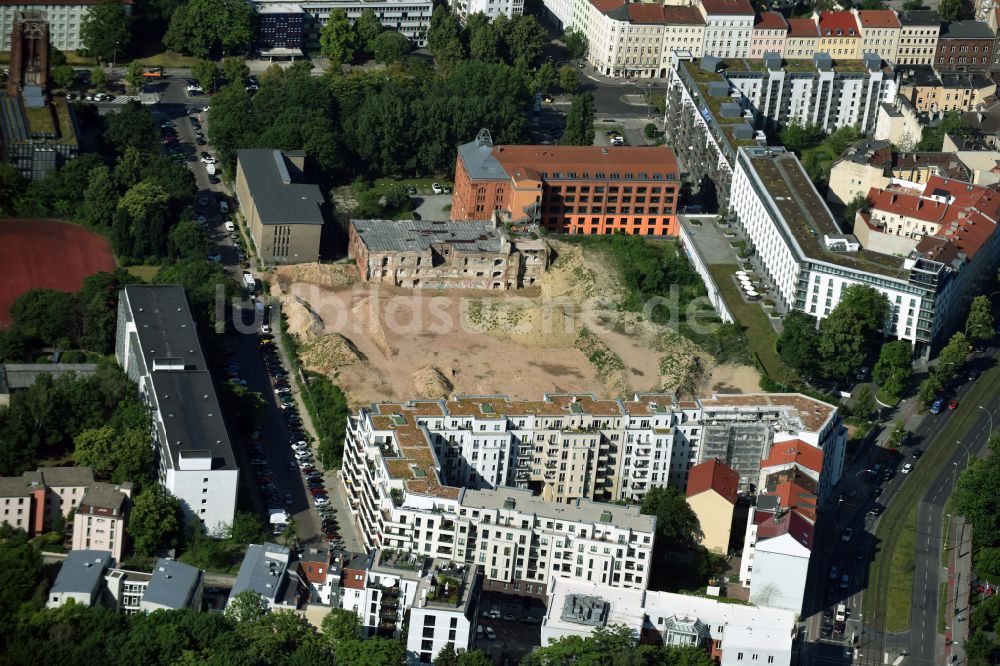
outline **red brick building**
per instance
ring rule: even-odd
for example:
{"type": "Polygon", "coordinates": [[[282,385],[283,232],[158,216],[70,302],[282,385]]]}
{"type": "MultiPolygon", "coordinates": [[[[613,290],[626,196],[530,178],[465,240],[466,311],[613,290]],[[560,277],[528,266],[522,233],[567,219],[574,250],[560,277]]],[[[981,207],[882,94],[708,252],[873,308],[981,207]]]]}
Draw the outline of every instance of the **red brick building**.
{"type": "Polygon", "coordinates": [[[498,210],[515,223],[535,222],[553,233],[584,234],[608,234],[620,232],[636,235],[672,236],[677,234],[676,213],[680,183],[675,153],[665,146],[649,147],[551,146],[545,145],[495,146],[484,131],[476,140],[459,147],[451,215],[453,220],[487,220],[498,210]]]}
{"type": "Polygon", "coordinates": [[[942,24],[937,44],[934,67],[938,72],[956,71],[963,72],[988,72],[991,68],[995,35],[993,31],[986,23],[969,20],[942,24]]]}

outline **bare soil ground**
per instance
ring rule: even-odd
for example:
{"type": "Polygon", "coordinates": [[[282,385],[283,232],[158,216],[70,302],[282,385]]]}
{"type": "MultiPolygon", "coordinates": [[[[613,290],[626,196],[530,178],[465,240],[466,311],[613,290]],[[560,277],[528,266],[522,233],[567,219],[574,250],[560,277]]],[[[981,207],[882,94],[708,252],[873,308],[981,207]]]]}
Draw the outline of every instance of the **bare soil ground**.
{"type": "Polygon", "coordinates": [[[751,367],[715,366],[708,354],[689,340],[634,313],[619,308],[620,278],[597,257],[575,245],[555,242],[558,258],[539,286],[517,292],[453,291],[418,291],[359,283],[352,263],[312,264],[277,268],[271,294],[281,299],[289,330],[303,343],[302,360],[306,368],[327,374],[341,386],[354,406],[378,401],[466,394],[505,394],[515,398],[537,398],[545,392],[588,392],[611,397],[628,396],[635,392],[664,390],[690,394],[714,390],[757,391],[757,376],[751,367]]]}

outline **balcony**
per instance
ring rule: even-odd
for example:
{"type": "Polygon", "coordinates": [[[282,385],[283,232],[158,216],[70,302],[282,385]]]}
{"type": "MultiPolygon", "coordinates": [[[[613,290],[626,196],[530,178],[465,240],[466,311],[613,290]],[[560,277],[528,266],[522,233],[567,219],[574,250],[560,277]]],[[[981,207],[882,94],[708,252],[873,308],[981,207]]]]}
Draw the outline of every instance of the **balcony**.
{"type": "Polygon", "coordinates": [[[546,472],[544,478],[547,480],[554,480],[556,477],[556,473],[553,471],[549,472],[546,472]]]}
{"type": "Polygon", "coordinates": [[[547,469],[554,469],[557,467],[558,463],[557,461],[549,461],[545,463],[546,470],[547,469]]]}

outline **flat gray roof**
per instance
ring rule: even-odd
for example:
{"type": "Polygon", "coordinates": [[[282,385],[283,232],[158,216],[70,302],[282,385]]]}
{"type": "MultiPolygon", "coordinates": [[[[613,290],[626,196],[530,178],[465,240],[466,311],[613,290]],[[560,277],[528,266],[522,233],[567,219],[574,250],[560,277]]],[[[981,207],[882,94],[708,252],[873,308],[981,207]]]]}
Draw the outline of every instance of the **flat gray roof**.
{"type": "Polygon", "coordinates": [[[232,599],[245,590],[251,590],[268,599],[276,600],[282,598],[288,583],[288,563],[292,558],[290,549],[273,543],[266,543],[262,545],[250,544],[231,591],[229,599],[232,599]]]}
{"type": "Polygon", "coordinates": [[[321,210],[324,200],[321,190],[314,184],[296,182],[282,151],[274,149],[245,149],[237,151],[237,156],[262,224],[307,224],[322,225],[324,221],[321,210]]]}
{"type": "Polygon", "coordinates": [[[198,568],[168,558],[159,558],[156,563],[148,586],[143,596],[143,601],[157,604],[166,607],[179,610],[188,607],[201,581],[202,573],[198,568]]]}
{"type": "Polygon", "coordinates": [[[470,508],[494,510],[513,510],[542,518],[567,521],[613,525],[620,528],[652,533],[655,525],[655,517],[641,514],[638,506],[622,506],[581,499],[569,504],[545,501],[538,496],[534,496],[530,489],[523,489],[505,487],[491,490],[480,490],[466,489],[461,498],[460,503],[463,508],[470,508]]]}
{"type": "MultiPolygon", "coordinates": [[[[120,516],[125,501],[127,498],[121,487],[110,483],[94,482],[86,491],[80,503],[81,506],[90,506],[117,510],[120,516]]],[[[124,484],[130,487],[132,484],[124,484]]]]}
{"type": "Polygon", "coordinates": [[[89,595],[96,589],[106,569],[112,565],[113,561],[111,553],[107,551],[87,550],[74,550],[69,552],[58,573],[55,582],[50,590],[50,594],[84,593],[89,595]]]}
{"type": "Polygon", "coordinates": [[[142,354],[147,370],[152,369],[154,359],[177,359],[189,370],[207,370],[196,327],[184,289],[177,285],[127,285],[124,290],[125,297],[130,315],[135,324],[142,354]]]}
{"type": "Polygon", "coordinates": [[[459,146],[458,151],[470,178],[474,180],[481,179],[491,180],[506,179],[510,177],[502,165],[492,153],[493,144],[480,141],[473,141],[459,146]]]}
{"type": "Polygon", "coordinates": [[[0,367],[0,393],[32,387],[40,374],[49,374],[55,376],[66,374],[89,376],[97,372],[97,364],[72,364],[56,363],[50,364],[36,363],[34,364],[6,364],[0,367]],[[5,383],[7,391],[3,389],[5,383]]]}
{"type": "Polygon", "coordinates": [[[374,252],[420,252],[426,250],[433,244],[448,244],[458,252],[491,253],[498,253],[503,249],[499,233],[491,221],[451,221],[362,219],[364,220],[352,220],[351,224],[367,248],[374,252]]]}
{"type": "Polygon", "coordinates": [[[971,20],[966,21],[948,22],[943,23],[939,35],[939,39],[994,39],[995,35],[988,25],[982,22],[971,20]]]}
{"type": "Polygon", "coordinates": [[[78,486],[88,486],[94,484],[94,477],[91,468],[87,467],[41,467],[36,472],[41,475],[43,483],[48,486],[55,487],[78,486]]]}

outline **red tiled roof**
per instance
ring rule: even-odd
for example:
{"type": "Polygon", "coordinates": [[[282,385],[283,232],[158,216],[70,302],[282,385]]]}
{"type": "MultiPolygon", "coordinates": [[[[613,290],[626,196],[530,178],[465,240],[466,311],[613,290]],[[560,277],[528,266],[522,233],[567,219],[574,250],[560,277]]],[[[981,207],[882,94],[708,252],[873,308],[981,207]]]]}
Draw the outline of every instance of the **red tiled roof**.
{"type": "Polygon", "coordinates": [[[664,16],[663,7],[656,3],[629,3],[627,6],[630,19],[633,23],[644,24],[662,24],[664,21],[664,16]]]}
{"type": "Polygon", "coordinates": [[[726,464],[718,460],[710,460],[692,467],[689,472],[686,494],[688,498],[709,490],[713,490],[732,504],[736,504],[739,481],[739,474],[726,464]]]}
{"type": "Polygon", "coordinates": [[[662,8],[665,24],[680,24],[705,25],[705,19],[695,7],[691,6],[667,5],[662,8]]]}
{"type": "Polygon", "coordinates": [[[901,24],[893,11],[889,10],[862,10],[858,13],[862,27],[871,28],[901,28],[901,24]]]}
{"type": "Polygon", "coordinates": [[[758,524],[757,533],[758,542],[786,534],[790,536],[806,548],[811,550],[814,536],[814,523],[796,511],[792,511],[781,514],[765,514],[765,518],[758,524]]]}
{"type": "Polygon", "coordinates": [[[606,13],[622,6],[623,4],[623,0],[590,0],[591,4],[602,13],[606,13]]]}
{"type": "Polygon", "coordinates": [[[784,465],[797,464],[818,473],[822,471],[823,457],[823,451],[798,439],[772,444],[768,457],[760,463],[762,468],[784,465]]]}
{"type": "Polygon", "coordinates": [[[787,22],[789,26],[789,37],[818,37],[819,33],[817,24],[812,18],[788,18],[787,22]]]}
{"type": "Polygon", "coordinates": [[[754,26],[754,30],[788,29],[788,24],[783,16],[777,12],[765,12],[757,15],[754,26]]]}
{"type": "Polygon", "coordinates": [[[821,37],[831,36],[856,37],[860,35],[857,23],[853,14],[846,11],[838,12],[823,12],[820,14],[819,27],[821,37]]]}
{"type": "Polygon", "coordinates": [[[328,563],[324,562],[302,562],[300,567],[304,570],[306,579],[312,583],[321,584],[325,583],[327,574],[329,567],[328,563]]]}
{"type": "Polygon", "coordinates": [[[365,570],[344,568],[341,584],[342,587],[353,589],[365,589],[365,580],[366,574],[365,570]],[[357,580],[356,576],[361,576],[357,580]]]}
{"type": "Polygon", "coordinates": [[[702,5],[708,15],[754,15],[754,10],[749,0],[701,0],[702,5]]]}
{"type": "Polygon", "coordinates": [[[566,172],[623,172],[631,169],[651,173],[669,174],[675,181],[679,172],[675,153],[667,147],[621,147],[610,150],[597,146],[503,145],[493,147],[492,154],[509,174],[519,169],[550,173],[554,171],[566,172]]]}

